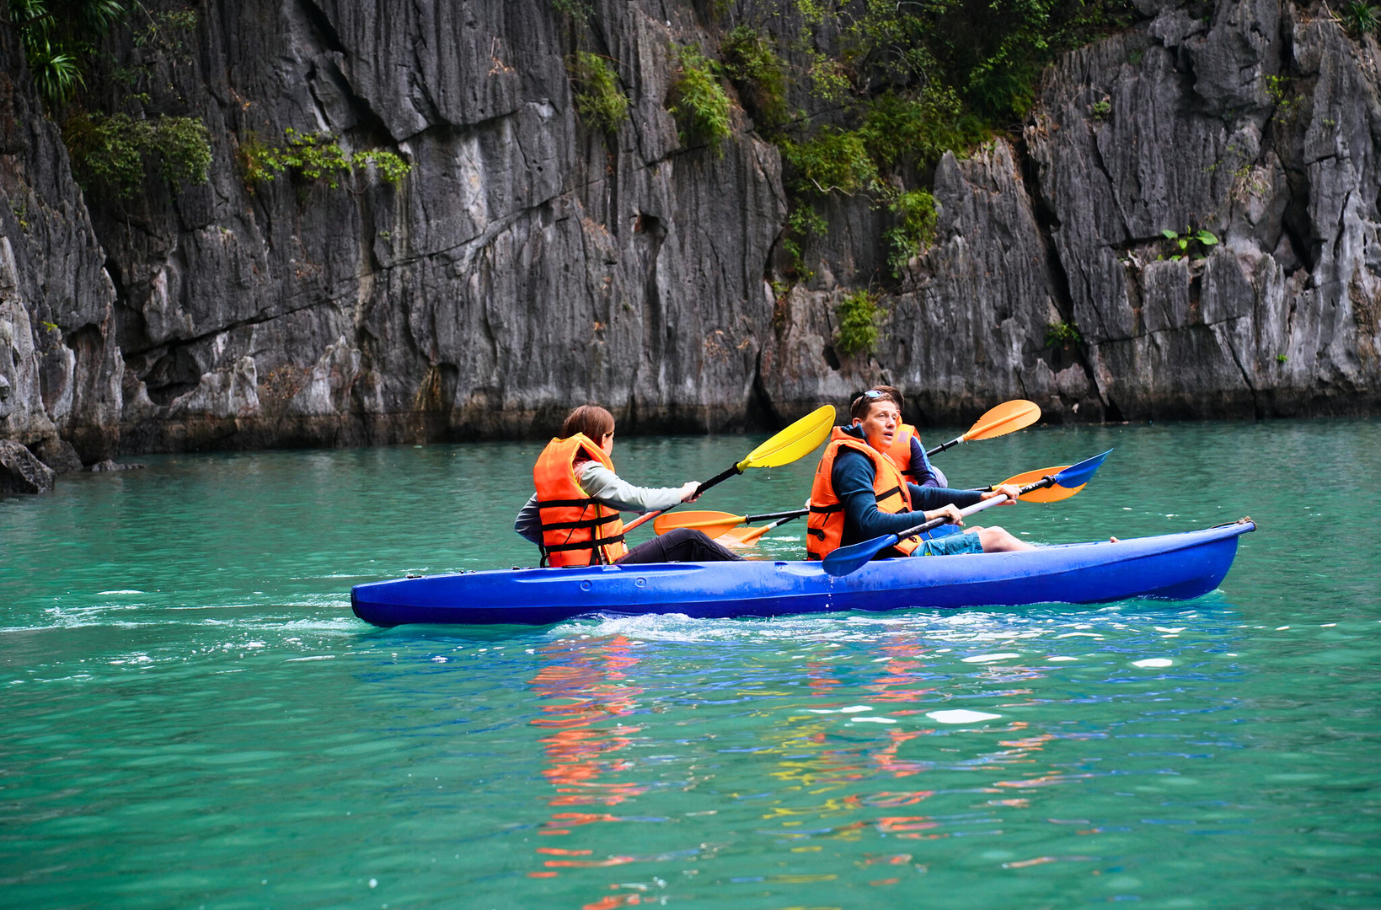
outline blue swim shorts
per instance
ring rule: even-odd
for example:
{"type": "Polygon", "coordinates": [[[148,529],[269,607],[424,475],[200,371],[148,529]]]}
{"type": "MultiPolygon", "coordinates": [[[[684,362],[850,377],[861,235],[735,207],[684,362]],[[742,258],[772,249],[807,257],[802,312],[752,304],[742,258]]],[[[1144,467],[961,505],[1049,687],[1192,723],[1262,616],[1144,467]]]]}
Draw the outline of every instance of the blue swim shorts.
{"type": "Polygon", "coordinates": [[[915,551],[915,555],[941,556],[984,552],[977,532],[966,532],[944,536],[937,539],[923,541],[922,546],[915,551]]]}

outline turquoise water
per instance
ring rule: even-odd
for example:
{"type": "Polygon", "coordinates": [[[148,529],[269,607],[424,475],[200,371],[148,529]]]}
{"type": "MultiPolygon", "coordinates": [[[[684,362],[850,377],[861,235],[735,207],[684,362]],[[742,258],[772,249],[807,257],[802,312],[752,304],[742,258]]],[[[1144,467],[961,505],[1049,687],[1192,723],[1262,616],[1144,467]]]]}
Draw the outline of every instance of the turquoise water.
{"type": "MultiPolygon", "coordinates": [[[[529,493],[533,443],[146,458],[146,471],[63,478],[52,496],[0,500],[0,893],[12,908],[612,908],[653,904],[687,908],[1062,907],[1131,900],[1146,908],[1381,906],[1381,762],[1377,758],[1381,667],[1380,421],[1029,430],[937,456],[955,482],[975,485],[1117,449],[1086,491],[1062,504],[1012,506],[987,515],[1027,540],[1050,543],[1195,529],[1250,515],[1259,522],[1220,591],[1196,601],[729,621],[593,617],[536,630],[365,626],[347,608],[351,584],[414,573],[533,563],[531,548],[511,533],[512,516],[529,493]]],[[[629,480],[671,484],[716,473],[745,454],[758,438],[620,440],[615,459],[629,480]]],[[[736,477],[699,504],[743,513],[796,507],[807,495],[812,463],[736,477]]],[[[770,534],[757,555],[795,555],[801,548],[799,521],[770,534]]]]}

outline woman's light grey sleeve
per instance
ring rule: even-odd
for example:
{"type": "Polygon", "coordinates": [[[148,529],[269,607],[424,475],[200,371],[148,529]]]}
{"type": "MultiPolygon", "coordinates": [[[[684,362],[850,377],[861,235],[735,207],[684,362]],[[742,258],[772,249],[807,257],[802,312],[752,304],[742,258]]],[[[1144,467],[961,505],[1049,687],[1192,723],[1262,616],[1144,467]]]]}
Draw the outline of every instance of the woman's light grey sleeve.
{"type": "Polygon", "coordinates": [[[580,486],[592,498],[605,505],[624,511],[641,512],[665,510],[681,502],[680,488],[647,488],[634,486],[621,479],[613,472],[596,462],[590,461],[580,470],[580,486]]]}
{"type": "Polygon", "coordinates": [[[518,514],[514,526],[515,532],[532,543],[541,545],[540,520],[540,512],[538,508],[536,494],[534,494],[518,514]]]}

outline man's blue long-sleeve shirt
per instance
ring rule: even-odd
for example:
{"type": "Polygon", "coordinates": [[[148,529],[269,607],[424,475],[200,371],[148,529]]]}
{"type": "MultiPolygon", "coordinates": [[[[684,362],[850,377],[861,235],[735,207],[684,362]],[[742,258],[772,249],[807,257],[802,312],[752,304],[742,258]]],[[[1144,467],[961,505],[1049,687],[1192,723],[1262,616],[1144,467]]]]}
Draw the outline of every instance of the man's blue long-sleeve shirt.
{"type": "MultiPolygon", "coordinates": [[[[912,504],[917,511],[890,514],[879,511],[874,490],[875,469],[870,459],[860,451],[841,449],[835,459],[831,475],[831,480],[835,494],[844,507],[845,525],[841,541],[842,546],[888,534],[897,533],[922,523],[926,520],[922,512],[951,503],[962,508],[980,501],[982,496],[978,491],[962,490],[940,487],[923,487],[908,483],[912,504]]],[[[863,439],[863,432],[857,427],[845,427],[844,431],[863,439]]]]}

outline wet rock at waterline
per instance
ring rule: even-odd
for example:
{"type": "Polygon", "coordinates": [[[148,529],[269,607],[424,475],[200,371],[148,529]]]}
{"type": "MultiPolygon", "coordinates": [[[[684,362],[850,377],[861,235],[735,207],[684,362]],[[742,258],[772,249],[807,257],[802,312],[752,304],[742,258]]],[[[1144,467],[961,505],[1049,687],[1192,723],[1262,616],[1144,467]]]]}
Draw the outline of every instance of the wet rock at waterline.
{"type": "Polygon", "coordinates": [[[36,444],[31,445],[30,449],[39,460],[59,474],[81,471],[83,466],[80,456],[72,445],[59,437],[54,436],[45,438],[36,444]]]}
{"type": "Polygon", "coordinates": [[[0,439],[0,493],[14,493],[33,494],[51,491],[54,485],[55,472],[40,461],[24,446],[12,440],[0,439]]]}
{"type": "Polygon", "coordinates": [[[89,467],[89,471],[94,473],[115,472],[131,470],[141,470],[145,468],[144,464],[134,463],[118,463],[112,460],[107,459],[93,464],[89,467]]]}

